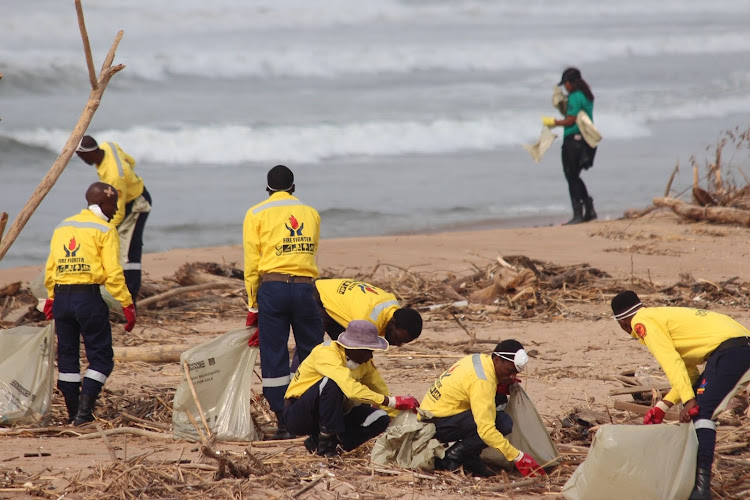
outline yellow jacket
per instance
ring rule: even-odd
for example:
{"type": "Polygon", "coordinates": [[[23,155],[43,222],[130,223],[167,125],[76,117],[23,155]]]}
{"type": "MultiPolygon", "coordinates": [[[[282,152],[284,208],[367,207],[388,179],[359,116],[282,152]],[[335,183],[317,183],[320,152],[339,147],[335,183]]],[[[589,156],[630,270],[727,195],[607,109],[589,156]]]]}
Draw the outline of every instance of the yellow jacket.
{"type": "Polygon", "coordinates": [[[66,219],[58,225],[54,231],[50,245],[50,253],[46,264],[45,283],[49,298],[54,299],[54,284],[104,284],[111,295],[125,308],[133,303],[125,282],[123,271],[119,259],[119,237],[114,225],[104,221],[88,209],[84,209],[78,214],[66,219]]]}
{"type": "Polygon", "coordinates": [[[509,462],[515,460],[520,452],[496,429],[496,409],[495,398],[498,383],[491,355],[485,354],[474,354],[462,358],[446,371],[434,382],[421,402],[421,409],[431,412],[433,416],[439,418],[453,416],[468,410],[472,412],[479,436],[488,446],[496,449],[504,455],[509,462]]]}
{"type": "Polygon", "coordinates": [[[317,211],[286,192],[275,192],[266,200],[250,208],[246,214],[243,227],[244,265],[245,285],[247,290],[249,307],[257,307],[257,294],[261,275],[272,272],[316,278],[319,274],[315,258],[319,243],[320,217],[317,211]]]}
{"type": "Polygon", "coordinates": [[[397,411],[383,405],[389,393],[387,386],[371,359],[352,370],[346,366],[347,361],[344,347],[336,342],[326,342],[315,347],[310,354],[299,366],[289,385],[285,394],[285,398],[297,398],[301,396],[313,385],[325,377],[336,383],[347,399],[364,404],[377,404],[393,416],[397,411]]]}
{"type": "Polygon", "coordinates": [[[646,346],[660,364],[670,383],[671,389],[664,399],[673,403],[685,402],[695,397],[692,386],[696,381],[700,373],[698,366],[704,363],[709,355],[724,341],[732,338],[750,335],[746,328],[728,316],[714,312],[698,309],[679,307],[644,307],[637,311],[631,321],[633,337],[646,346]]]}
{"type": "Polygon", "coordinates": [[[319,279],[315,284],[325,309],[332,318],[343,327],[347,327],[350,321],[361,319],[367,320],[376,326],[380,336],[384,336],[386,326],[399,306],[396,296],[372,285],[364,282],[350,279],[319,279]]]}
{"type": "Polygon", "coordinates": [[[143,180],[134,173],[135,160],[125,152],[115,142],[108,142],[98,145],[104,152],[103,161],[96,167],[100,181],[112,185],[118,192],[118,199],[117,212],[110,222],[116,227],[120,225],[125,216],[125,205],[141,195],[143,191],[143,180]]]}

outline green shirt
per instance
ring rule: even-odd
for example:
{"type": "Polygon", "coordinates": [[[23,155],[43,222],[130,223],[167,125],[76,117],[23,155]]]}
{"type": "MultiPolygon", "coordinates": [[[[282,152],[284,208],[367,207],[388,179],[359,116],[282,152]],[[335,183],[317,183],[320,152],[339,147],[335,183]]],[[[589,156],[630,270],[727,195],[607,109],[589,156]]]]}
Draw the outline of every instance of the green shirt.
{"type": "MultiPolygon", "coordinates": [[[[583,110],[586,112],[593,122],[593,102],[586,97],[582,91],[577,90],[568,95],[567,115],[575,117],[578,115],[579,111],[583,110]]],[[[572,134],[581,133],[578,127],[575,123],[572,125],[564,128],[564,137],[567,137],[572,134]]]]}

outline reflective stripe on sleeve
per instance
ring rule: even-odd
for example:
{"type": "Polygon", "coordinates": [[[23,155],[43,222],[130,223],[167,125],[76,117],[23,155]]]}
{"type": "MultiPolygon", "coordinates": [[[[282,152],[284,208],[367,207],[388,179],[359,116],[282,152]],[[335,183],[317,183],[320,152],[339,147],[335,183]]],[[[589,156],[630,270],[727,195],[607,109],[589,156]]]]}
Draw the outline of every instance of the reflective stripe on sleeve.
{"type": "Polygon", "coordinates": [[[320,385],[319,386],[319,394],[322,394],[323,390],[327,383],[329,379],[328,377],[324,377],[321,381],[320,385]]]}
{"type": "Polygon", "coordinates": [[[142,263],[137,263],[133,262],[135,263],[126,263],[122,265],[122,267],[124,271],[131,270],[141,270],[142,268],[142,263]]]}
{"type": "Polygon", "coordinates": [[[374,307],[368,319],[372,322],[376,322],[381,312],[386,309],[392,306],[397,306],[399,305],[398,301],[394,300],[390,300],[379,304],[374,307]]]}
{"type": "Polygon", "coordinates": [[[264,377],[262,381],[262,387],[282,387],[289,384],[291,382],[291,378],[289,375],[285,375],[285,376],[269,378],[264,377]]]}
{"type": "Polygon", "coordinates": [[[118,168],[118,173],[120,178],[124,177],[123,168],[118,152],[117,154],[117,149],[114,143],[113,142],[109,142],[107,143],[110,147],[118,168]]]}
{"type": "Polygon", "coordinates": [[[481,360],[481,355],[477,353],[472,355],[472,362],[476,373],[479,379],[483,380],[487,380],[487,379],[481,360]]]}

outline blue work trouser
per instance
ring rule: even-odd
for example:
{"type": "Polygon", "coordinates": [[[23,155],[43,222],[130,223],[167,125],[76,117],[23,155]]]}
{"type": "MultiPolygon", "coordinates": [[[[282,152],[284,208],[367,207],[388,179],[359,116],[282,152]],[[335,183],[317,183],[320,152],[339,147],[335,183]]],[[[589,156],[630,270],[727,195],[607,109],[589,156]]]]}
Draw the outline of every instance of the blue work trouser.
{"type": "Polygon", "coordinates": [[[306,358],[315,346],[322,343],[324,334],[322,324],[312,294],[313,285],[304,283],[265,282],[260,285],[257,298],[259,314],[258,321],[263,392],[272,411],[279,412],[284,409],[284,395],[290,381],[290,364],[288,346],[289,331],[291,325],[294,335],[300,362],[306,358]]]}
{"type": "Polygon", "coordinates": [[[97,396],[114,366],[111,329],[108,307],[102,298],[97,285],[90,293],[80,293],[56,292],[53,307],[57,340],[59,382],[68,382],[62,386],[72,390],[74,384],[81,381],[80,370],[80,337],[82,336],[89,366],[83,378],[81,393],[97,396]]]}
{"type": "Polygon", "coordinates": [[[353,450],[370,439],[382,433],[389,426],[390,418],[384,410],[365,405],[354,406],[348,413],[344,414],[344,405],[346,401],[346,397],[335,382],[325,377],[311,387],[299,398],[288,402],[289,406],[284,409],[282,420],[288,431],[296,435],[318,435],[320,432],[337,435],[342,447],[347,451],[353,450]]]}
{"type": "MultiPolygon", "coordinates": [[[[142,273],[142,263],[143,233],[149,212],[139,213],[137,218],[128,250],[128,262],[123,264],[124,274],[127,287],[132,297],[133,302],[135,305],[141,287],[142,273]]],[[[144,186],[142,195],[150,205],[152,201],[150,194],[144,186]]],[[[126,216],[131,213],[133,201],[126,205],[126,216]]]]}
{"type": "Polygon", "coordinates": [[[750,339],[745,338],[730,339],[721,344],[708,359],[703,373],[698,379],[694,387],[699,413],[693,420],[698,440],[698,448],[697,467],[710,470],[713,462],[716,439],[715,423],[711,420],[713,413],[726,396],[734,387],[742,376],[750,367],[750,339]]]}
{"type": "MultiPolygon", "coordinates": [[[[477,430],[477,426],[471,410],[467,410],[458,414],[451,416],[431,419],[430,422],[434,423],[436,428],[435,436],[440,442],[445,443],[456,441],[463,442],[468,456],[479,456],[482,450],[488,446],[480,437],[477,430]]],[[[505,436],[511,433],[513,428],[513,419],[503,411],[497,411],[495,425],[498,431],[505,436]]]]}

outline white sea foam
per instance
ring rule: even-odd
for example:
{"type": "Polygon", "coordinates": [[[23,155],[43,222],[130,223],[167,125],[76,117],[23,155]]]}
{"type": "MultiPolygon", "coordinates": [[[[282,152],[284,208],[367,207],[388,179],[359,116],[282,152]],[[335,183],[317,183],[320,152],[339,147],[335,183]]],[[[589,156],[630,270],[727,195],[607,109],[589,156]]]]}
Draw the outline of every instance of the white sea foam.
{"type": "MultiPolygon", "coordinates": [[[[306,126],[253,127],[240,125],[188,126],[167,129],[150,127],[139,127],[95,131],[95,136],[101,140],[114,139],[133,155],[141,160],[172,164],[198,163],[233,164],[248,162],[288,161],[314,163],[330,158],[352,156],[390,156],[408,154],[440,154],[464,151],[484,151],[535,141],[521,126],[517,129],[507,126],[515,117],[490,115],[468,120],[443,119],[426,122],[408,121],[376,121],[360,123],[330,124],[317,124],[306,126]]],[[[26,144],[58,151],[67,138],[67,130],[36,129],[9,133],[10,137],[26,144]]],[[[649,134],[647,129],[633,120],[622,120],[604,115],[603,120],[607,124],[606,133],[610,139],[635,137],[649,134]]],[[[525,128],[532,135],[538,132],[538,117],[519,118],[528,124],[525,128]]]]}

